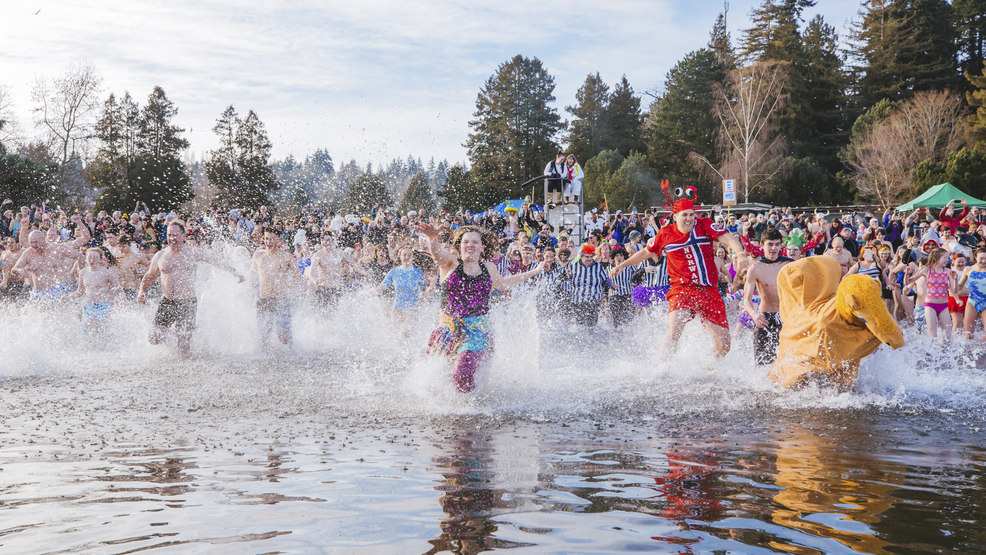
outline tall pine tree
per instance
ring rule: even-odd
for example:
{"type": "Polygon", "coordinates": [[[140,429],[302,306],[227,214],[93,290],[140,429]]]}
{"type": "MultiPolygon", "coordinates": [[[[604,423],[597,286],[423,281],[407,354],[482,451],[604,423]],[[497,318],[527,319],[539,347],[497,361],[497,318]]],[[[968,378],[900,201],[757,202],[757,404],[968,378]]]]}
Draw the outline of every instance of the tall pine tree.
{"type": "Polygon", "coordinates": [[[955,15],[953,8],[946,0],[865,0],[860,14],[862,19],[854,26],[853,37],[855,46],[852,52],[857,93],[863,111],[882,99],[899,100],[911,98],[916,92],[957,88],[959,75],[957,69],[955,15]]]}
{"type": "Polygon", "coordinates": [[[576,155],[579,160],[585,162],[607,148],[609,125],[607,107],[610,98],[608,85],[604,84],[598,72],[587,76],[585,81],[576,94],[577,105],[566,107],[566,111],[572,114],[575,118],[570,124],[569,134],[566,139],[570,145],[568,151],[576,155]]]}
{"type": "Polygon", "coordinates": [[[607,143],[609,149],[615,150],[625,157],[629,156],[631,152],[645,152],[646,146],[643,140],[643,119],[640,106],[641,102],[640,98],[636,96],[625,75],[621,79],[614,88],[605,111],[605,117],[608,127],[605,134],[608,138],[607,143]]]}
{"type": "Polygon", "coordinates": [[[241,119],[232,105],[223,112],[213,129],[220,140],[220,147],[211,152],[206,172],[209,179],[218,189],[216,203],[225,208],[247,207],[255,209],[270,202],[272,194],[277,192],[280,187],[269,159],[271,146],[264,127],[258,116],[251,110],[245,118],[241,119]]]}
{"type": "Polygon", "coordinates": [[[699,171],[689,158],[693,152],[716,164],[716,143],[715,132],[720,123],[713,114],[715,103],[713,91],[715,86],[722,86],[727,75],[726,67],[715,52],[709,49],[702,49],[690,53],[668,72],[664,85],[665,91],[662,97],[651,106],[648,124],[648,160],[658,177],[685,185],[699,183],[699,171]]]}
{"type": "Polygon", "coordinates": [[[471,175],[489,191],[492,199],[514,198],[521,193],[520,185],[528,179],[541,174],[546,163],[553,158],[558,148],[555,137],[565,126],[556,110],[549,104],[554,101],[554,79],[544,68],[540,60],[518,55],[499,66],[496,73],[487,80],[477,97],[475,119],[469,123],[472,130],[465,145],[473,168],[471,175]]]}

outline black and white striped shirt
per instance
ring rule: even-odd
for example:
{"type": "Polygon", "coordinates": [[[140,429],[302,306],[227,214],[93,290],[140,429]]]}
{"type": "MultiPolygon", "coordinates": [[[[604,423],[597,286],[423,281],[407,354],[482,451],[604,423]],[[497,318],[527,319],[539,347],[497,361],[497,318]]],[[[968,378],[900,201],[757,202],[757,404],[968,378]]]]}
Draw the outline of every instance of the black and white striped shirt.
{"type": "Polygon", "coordinates": [[[627,266],[618,274],[612,279],[615,289],[610,294],[614,296],[617,295],[631,295],[634,288],[631,282],[632,274],[638,269],[632,266],[627,266]]]}
{"type": "Polygon", "coordinates": [[[512,263],[511,259],[505,255],[498,260],[495,264],[501,276],[506,277],[510,275],[509,269],[512,263]]]}
{"type": "Polygon", "coordinates": [[[608,275],[606,265],[595,261],[587,267],[581,262],[569,264],[569,272],[571,287],[571,302],[576,304],[592,301],[598,301],[604,298],[607,287],[612,288],[613,284],[608,275]]]}
{"type": "Polygon", "coordinates": [[[670,280],[667,268],[667,260],[665,256],[661,256],[658,262],[654,263],[652,259],[648,259],[637,266],[637,269],[644,269],[649,267],[656,266],[656,270],[651,273],[646,273],[643,285],[647,287],[664,287],[670,285],[670,280]]]}

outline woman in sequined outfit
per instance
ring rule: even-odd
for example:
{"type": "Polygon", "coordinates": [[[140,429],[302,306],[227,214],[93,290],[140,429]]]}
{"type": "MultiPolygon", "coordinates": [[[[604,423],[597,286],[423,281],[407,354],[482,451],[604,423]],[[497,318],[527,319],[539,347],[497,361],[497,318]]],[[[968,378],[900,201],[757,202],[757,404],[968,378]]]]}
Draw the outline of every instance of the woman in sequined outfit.
{"type": "Polygon", "coordinates": [[[543,264],[528,271],[503,278],[489,259],[497,249],[494,237],[478,226],[462,226],[454,232],[451,249],[438,242],[439,229],[429,224],[421,224],[416,229],[428,237],[429,250],[440,271],[442,313],[439,325],[430,336],[428,354],[443,354],[454,361],[453,379],[459,392],[468,393],[475,389],[475,373],[491,347],[488,318],[490,294],[494,289],[505,290],[541,272],[543,264]]]}

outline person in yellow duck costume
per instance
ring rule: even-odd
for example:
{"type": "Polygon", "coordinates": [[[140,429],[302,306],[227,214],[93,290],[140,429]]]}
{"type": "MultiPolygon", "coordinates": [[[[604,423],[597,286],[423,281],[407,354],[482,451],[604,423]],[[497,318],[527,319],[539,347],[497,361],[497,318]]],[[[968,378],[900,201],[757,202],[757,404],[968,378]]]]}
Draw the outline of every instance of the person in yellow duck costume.
{"type": "Polygon", "coordinates": [[[838,260],[825,255],[806,258],[789,264],[780,271],[777,282],[780,304],[780,317],[783,324],[780,336],[777,361],[768,377],[786,387],[803,384],[812,379],[846,391],[854,389],[861,359],[875,352],[882,342],[896,349],[904,345],[902,331],[887,310],[881,296],[881,287],[871,277],[851,274],[840,282],[841,271],[838,260]]]}

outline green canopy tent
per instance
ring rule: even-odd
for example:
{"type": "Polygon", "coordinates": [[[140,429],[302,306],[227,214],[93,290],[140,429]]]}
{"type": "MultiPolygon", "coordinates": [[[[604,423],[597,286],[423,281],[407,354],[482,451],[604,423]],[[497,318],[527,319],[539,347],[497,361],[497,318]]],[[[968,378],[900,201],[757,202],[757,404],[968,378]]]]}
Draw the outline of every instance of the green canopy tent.
{"type": "Polygon", "coordinates": [[[919,208],[943,208],[950,200],[954,200],[957,205],[962,198],[966,199],[968,206],[986,207],[986,201],[977,199],[963,192],[947,182],[931,188],[923,194],[907,203],[898,206],[898,211],[909,211],[919,208]]]}

